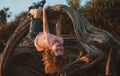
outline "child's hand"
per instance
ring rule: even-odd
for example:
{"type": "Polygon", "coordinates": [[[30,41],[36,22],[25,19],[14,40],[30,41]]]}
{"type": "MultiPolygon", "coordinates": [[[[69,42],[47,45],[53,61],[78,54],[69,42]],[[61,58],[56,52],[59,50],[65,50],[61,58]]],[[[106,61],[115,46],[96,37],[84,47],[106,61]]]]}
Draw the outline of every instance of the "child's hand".
{"type": "Polygon", "coordinates": [[[37,8],[39,9],[34,8],[36,9],[32,9],[29,11],[31,15],[35,18],[41,18],[42,11],[42,7],[37,8]]]}
{"type": "Polygon", "coordinates": [[[45,6],[44,8],[43,6],[43,11],[45,11],[51,6],[45,6]]]}

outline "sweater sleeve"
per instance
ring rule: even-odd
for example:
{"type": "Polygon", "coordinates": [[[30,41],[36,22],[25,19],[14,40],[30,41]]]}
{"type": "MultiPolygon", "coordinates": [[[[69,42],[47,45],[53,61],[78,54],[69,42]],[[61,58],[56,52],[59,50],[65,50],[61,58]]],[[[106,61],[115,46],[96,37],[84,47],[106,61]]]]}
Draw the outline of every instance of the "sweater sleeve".
{"type": "Polygon", "coordinates": [[[43,31],[42,22],[39,18],[33,18],[30,25],[29,35],[33,40],[35,38],[38,33],[43,31]]]}
{"type": "MultiPolygon", "coordinates": [[[[37,18],[33,18],[30,25],[29,36],[29,38],[30,36],[33,40],[39,32],[43,32],[43,24],[41,20],[42,19],[37,18]]],[[[48,22],[49,29],[50,33],[52,33],[55,27],[55,24],[48,22]]]]}

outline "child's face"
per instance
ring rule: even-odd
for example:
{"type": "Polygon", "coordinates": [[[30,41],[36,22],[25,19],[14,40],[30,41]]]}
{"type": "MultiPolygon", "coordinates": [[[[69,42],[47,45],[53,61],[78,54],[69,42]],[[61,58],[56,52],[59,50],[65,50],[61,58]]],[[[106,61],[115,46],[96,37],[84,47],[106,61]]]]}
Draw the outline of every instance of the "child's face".
{"type": "Polygon", "coordinates": [[[58,42],[57,42],[52,46],[52,50],[55,56],[62,56],[64,53],[64,48],[62,43],[58,42]]]}

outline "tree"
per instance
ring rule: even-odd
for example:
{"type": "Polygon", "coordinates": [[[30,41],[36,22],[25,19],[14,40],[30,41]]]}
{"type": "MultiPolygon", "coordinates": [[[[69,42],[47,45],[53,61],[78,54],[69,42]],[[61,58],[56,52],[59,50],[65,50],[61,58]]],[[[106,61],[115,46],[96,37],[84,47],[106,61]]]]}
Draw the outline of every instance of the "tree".
{"type": "Polygon", "coordinates": [[[7,21],[7,17],[8,19],[11,15],[11,12],[7,12],[9,11],[9,8],[8,7],[4,7],[1,11],[0,9],[0,25],[5,24],[7,21]]]}
{"type": "Polygon", "coordinates": [[[92,0],[88,2],[85,6],[81,8],[82,12],[86,17],[94,26],[107,30],[112,33],[115,34],[120,34],[119,31],[120,33],[119,29],[120,31],[120,13],[119,15],[120,11],[120,1],[118,0],[92,0]]]}
{"type": "Polygon", "coordinates": [[[69,6],[75,10],[78,10],[80,7],[80,0],[67,0],[69,6]]]}

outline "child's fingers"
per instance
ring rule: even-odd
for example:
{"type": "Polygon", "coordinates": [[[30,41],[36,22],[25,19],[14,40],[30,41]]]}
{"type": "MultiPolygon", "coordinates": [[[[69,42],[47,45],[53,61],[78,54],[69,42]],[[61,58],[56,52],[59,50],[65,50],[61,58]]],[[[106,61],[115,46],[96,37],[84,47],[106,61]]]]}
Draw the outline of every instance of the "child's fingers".
{"type": "Polygon", "coordinates": [[[32,9],[28,12],[30,12],[30,14],[34,16],[34,9],[32,9]]]}

